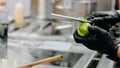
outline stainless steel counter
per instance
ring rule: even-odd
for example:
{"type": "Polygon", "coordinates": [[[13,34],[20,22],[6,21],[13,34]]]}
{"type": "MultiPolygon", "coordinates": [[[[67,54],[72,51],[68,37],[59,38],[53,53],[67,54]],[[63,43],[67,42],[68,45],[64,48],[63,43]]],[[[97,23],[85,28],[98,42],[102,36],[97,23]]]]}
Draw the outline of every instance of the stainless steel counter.
{"type": "Polygon", "coordinates": [[[109,68],[109,64],[107,65],[106,66],[102,64],[104,62],[105,64],[106,62],[110,63],[110,67],[111,67],[115,64],[112,60],[111,62],[108,58],[106,61],[102,61],[107,58],[104,57],[106,56],[102,57],[95,57],[98,56],[98,53],[94,51],[90,50],[81,44],[76,44],[73,39],[71,35],[70,34],[66,35],[41,35],[37,33],[36,33],[35,29],[38,29],[36,25],[33,26],[31,25],[28,26],[24,28],[20,28],[22,29],[15,31],[8,34],[8,59],[15,60],[15,59],[19,60],[23,60],[29,62],[31,62],[46,58],[60,54],[62,54],[64,58],[62,60],[53,62],[51,63],[43,64],[32,68],[84,68],[93,67],[97,67],[99,68],[101,64],[104,66],[102,67],[109,68]],[[45,44],[46,42],[51,42],[50,44],[48,43],[46,47],[44,48],[40,48],[40,46],[45,46],[45,44]],[[62,45],[63,49],[57,49],[60,48],[61,43],[68,43],[66,44],[62,45]],[[52,44],[53,45],[55,45],[54,49],[50,48],[50,46],[48,46],[52,44]],[[68,49],[65,50],[65,47],[69,44],[70,44],[68,49]],[[92,64],[95,62],[97,64],[92,64]],[[57,42],[58,42],[60,43],[56,43],[57,42]],[[58,48],[55,48],[56,47],[58,48]]]}

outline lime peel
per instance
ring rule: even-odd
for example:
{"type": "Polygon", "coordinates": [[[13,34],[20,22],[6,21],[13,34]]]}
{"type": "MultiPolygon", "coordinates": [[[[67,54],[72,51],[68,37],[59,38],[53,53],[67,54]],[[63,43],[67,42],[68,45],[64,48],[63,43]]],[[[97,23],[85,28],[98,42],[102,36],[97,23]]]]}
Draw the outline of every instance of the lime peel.
{"type": "Polygon", "coordinates": [[[81,21],[83,21],[80,23],[85,23],[87,20],[86,19],[82,17],[80,17],[76,18],[81,21]]]}
{"type": "Polygon", "coordinates": [[[78,19],[83,21],[84,22],[80,23],[77,29],[78,35],[83,36],[84,37],[88,35],[89,33],[88,27],[92,25],[88,23],[87,23],[85,18],[81,17],[78,18],[78,19]]]}

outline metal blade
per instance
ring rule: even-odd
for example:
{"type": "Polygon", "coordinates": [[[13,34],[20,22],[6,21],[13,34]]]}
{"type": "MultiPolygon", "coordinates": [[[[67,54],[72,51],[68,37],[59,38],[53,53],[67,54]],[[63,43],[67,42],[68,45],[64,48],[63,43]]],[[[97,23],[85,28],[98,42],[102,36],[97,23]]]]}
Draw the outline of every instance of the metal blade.
{"type": "Polygon", "coordinates": [[[88,21],[84,21],[80,20],[77,18],[66,16],[57,14],[51,13],[51,16],[52,14],[55,18],[64,20],[73,21],[85,22],[89,22],[88,21]]]}

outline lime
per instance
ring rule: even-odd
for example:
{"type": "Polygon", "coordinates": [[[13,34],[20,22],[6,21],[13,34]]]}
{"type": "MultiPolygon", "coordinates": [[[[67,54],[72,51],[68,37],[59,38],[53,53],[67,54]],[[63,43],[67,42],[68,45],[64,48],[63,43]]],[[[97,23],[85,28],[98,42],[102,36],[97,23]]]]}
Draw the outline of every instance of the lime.
{"type": "Polygon", "coordinates": [[[88,27],[92,25],[91,24],[84,22],[82,23],[78,26],[77,31],[79,35],[84,37],[88,35],[89,34],[88,27]]]}

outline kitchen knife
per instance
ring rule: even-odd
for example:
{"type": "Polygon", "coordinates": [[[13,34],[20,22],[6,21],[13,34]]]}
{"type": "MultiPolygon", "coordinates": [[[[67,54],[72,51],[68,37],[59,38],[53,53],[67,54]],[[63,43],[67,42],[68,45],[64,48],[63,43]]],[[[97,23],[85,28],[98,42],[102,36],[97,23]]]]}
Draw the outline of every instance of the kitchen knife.
{"type": "Polygon", "coordinates": [[[51,13],[51,16],[52,14],[55,18],[64,20],[73,21],[86,22],[91,22],[86,20],[81,20],[77,18],[68,16],[61,15],[59,14],[51,13]]]}

